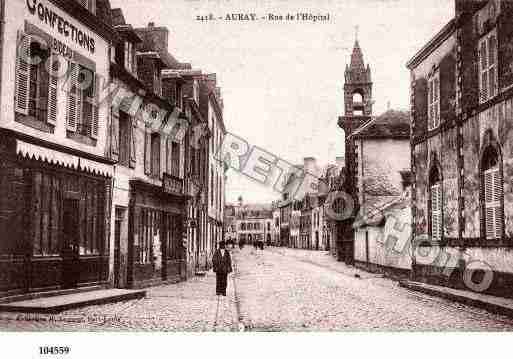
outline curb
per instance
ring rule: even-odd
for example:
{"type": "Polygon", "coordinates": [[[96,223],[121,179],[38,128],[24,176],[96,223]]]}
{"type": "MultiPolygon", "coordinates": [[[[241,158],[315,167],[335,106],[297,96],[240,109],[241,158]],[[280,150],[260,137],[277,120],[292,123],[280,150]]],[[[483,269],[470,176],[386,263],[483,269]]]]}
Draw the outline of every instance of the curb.
{"type": "Polygon", "coordinates": [[[513,300],[510,306],[497,303],[500,301],[505,301],[508,299],[470,292],[442,287],[438,288],[438,287],[421,283],[408,281],[400,281],[398,286],[411,290],[424,293],[433,296],[439,297],[486,310],[493,313],[507,316],[513,319],[513,300]]]}

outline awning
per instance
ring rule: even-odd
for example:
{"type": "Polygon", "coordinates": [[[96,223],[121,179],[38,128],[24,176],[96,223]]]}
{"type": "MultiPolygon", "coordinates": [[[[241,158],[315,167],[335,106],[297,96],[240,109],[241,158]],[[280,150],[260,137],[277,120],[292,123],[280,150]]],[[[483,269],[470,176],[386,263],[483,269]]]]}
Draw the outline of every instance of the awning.
{"type": "Polygon", "coordinates": [[[27,159],[33,159],[55,165],[57,165],[76,170],[87,172],[93,174],[109,177],[113,177],[113,166],[111,165],[101,163],[74,155],[73,155],[32,144],[17,139],[17,146],[16,151],[17,155],[21,156],[27,159]]]}
{"type": "Polygon", "coordinates": [[[79,158],[76,156],[57,151],[50,149],[42,147],[18,140],[17,141],[17,146],[16,153],[21,156],[28,159],[33,159],[41,161],[74,169],[78,169],[78,164],[79,158]]]}

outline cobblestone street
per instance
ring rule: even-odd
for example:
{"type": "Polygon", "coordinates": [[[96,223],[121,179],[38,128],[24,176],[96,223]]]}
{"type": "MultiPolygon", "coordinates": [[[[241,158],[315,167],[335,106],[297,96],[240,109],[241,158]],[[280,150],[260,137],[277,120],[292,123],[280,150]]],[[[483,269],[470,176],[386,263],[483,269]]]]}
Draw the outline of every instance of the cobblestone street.
{"type": "Polygon", "coordinates": [[[114,331],[119,330],[204,332],[209,331],[237,331],[242,323],[247,331],[317,331],[362,330],[442,331],[475,330],[500,331],[513,329],[513,319],[493,314],[486,311],[418,293],[399,287],[397,282],[338,263],[325,252],[308,251],[279,248],[267,248],[262,251],[247,247],[243,251],[235,250],[233,255],[236,274],[229,282],[227,297],[216,297],[215,292],[215,275],[211,272],[204,277],[196,277],[179,284],[149,288],[147,297],[143,299],[104,305],[92,306],[64,312],[58,315],[32,315],[13,313],[0,313],[0,329],[11,331],[114,331]]]}
{"type": "Polygon", "coordinates": [[[499,331],[513,329],[513,320],[508,318],[489,313],[483,310],[410,291],[398,286],[397,282],[338,263],[325,252],[305,251],[280,248],[269,248],[264,251],[245,249],[241,255],[236,256],[238,271],[236,283],[243,322],[248,330],[271,331],[387,330],[420,331],[494,330],[499,331]],[[355,273],[361,277],[356,279],[355,273]]]}
{"type": "Polygon", "coordinates": [[[204,277],[195,277],[184,283],[148,288],[147,297],[143,299],[88,307],[66,311],[58,315],[46,315],[7,313],[0,313],[0,330],[17,331],[108,331],[127,330],[150,331],[185,331],[189,332],[218,331],[230,331],[236,329],[233,325],[235,321],[233,284],[228,285],[228,297],[219,297],[215,295],[215,275],[211,272],[204,277]]]}

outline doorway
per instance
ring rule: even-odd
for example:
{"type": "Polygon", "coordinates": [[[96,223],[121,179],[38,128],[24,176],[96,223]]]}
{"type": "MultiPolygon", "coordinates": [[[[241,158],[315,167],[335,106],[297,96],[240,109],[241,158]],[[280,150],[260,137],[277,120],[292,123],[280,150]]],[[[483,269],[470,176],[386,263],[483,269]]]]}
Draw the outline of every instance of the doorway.
{"type": "Polygon", "coordinates": [[[63,203],[63,231],[62,235],[63,239],[62,255],[63,261],[62,273],[63,287],[67,289],[76,287],[78,283],[80,274],[79,267],[79,199],[65,199],[63,203]]]}

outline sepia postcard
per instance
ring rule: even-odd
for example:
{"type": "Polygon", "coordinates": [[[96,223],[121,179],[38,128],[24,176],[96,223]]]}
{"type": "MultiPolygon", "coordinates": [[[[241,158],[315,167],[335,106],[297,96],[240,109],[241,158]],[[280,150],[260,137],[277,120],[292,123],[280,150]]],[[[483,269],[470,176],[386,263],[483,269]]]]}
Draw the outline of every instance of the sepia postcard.
{"type": "MultiPolygon", "coordinates": [[[[375,357],[393,346],[385,337],[369,346],[377,334],[401,332],[403,350],[391,349],[393,356],[435,355],[442,347],[423,349],[409,341],[411,333],[422,333],[419,344],[426,348],[425,334],[464,332],[509,332],[513,331],[513,0],[0,0],[0,309],[0,344],[22,351],[5,352],[7,358],[141,357],[161,355],[157,347],[174,355],[205,356],[228,350],[232,356],[326,356],[341,351],[375,357]],[[325,334],[317,347],[312,335],[325,334]]],[[[493,355],[474,348],[471,340],[450,355],[493,355]]],[[[432,337],[452,348],[455,337],[432,337]]]]}

